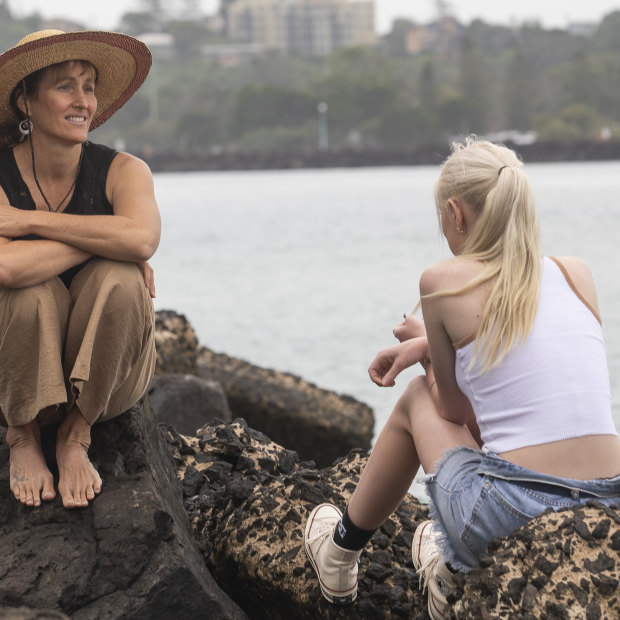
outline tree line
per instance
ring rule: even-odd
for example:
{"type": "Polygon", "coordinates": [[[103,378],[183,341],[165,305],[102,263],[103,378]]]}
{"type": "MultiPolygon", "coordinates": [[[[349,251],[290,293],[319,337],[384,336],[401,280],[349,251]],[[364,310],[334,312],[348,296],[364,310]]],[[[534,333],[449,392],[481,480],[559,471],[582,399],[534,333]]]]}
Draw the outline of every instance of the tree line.
{"type": "MultiPolygon", "coordinates": [[[[410,149],[423,144],[443,144],[456,136],[469,133],[483,135],[504,130],[535,132],[538,141],[620,140],[620,10],[607,15],[591,32],[579,34],[561,30],[547,30],[534,23],[509,28],[475,21],[465,26],[448,17],[426,27],[436,41],[411,54],[407,47],[408,36],[420,25],[399,19],[376,48],[344,48],[325,58],[303,59],[265,52],[235,66],[224,67],[200,53],[205,44],[223,42],[200,21],[154,20],[152,13],[125,15],[123,32],[138,35],[153,27],[174,37],[174,50],[162,58],[155,51],[154,68],[141,90],[109,123],[96,130],[96,141],[120,145],[136,153],[180,152],[201,154],[237,151],[310,151],[318,149],[319,103],[328,104],[323,120],[328,129],[330,149],[410,149]]],[[[37,27],[35,16],[27,20],[1,19],[0,31],[3,41],[16,40],[37,27]]]]}

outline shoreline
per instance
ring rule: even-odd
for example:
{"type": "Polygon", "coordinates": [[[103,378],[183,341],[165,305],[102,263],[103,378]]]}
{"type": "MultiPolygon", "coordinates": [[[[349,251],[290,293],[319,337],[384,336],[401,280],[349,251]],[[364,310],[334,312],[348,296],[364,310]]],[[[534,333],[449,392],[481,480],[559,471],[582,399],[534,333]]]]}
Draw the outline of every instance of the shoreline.
{"type": "MultiPolygon", "coordinates": [[[[338,168],[439,165],[449,153],[449,146],[445,144],[415,146],[410,149],[342,149],[326,151],[239,151],[233,150],[217,152],[170,152],[139,154],[149,165],[154,172],[179,172],[241,170],[278,170],[318,168],[338,168]]],[[[554,142],[543,142],[526,145],[519,145],[509,142],[504,143],[516,151],[526,163],[610,161],[620,160],[620,141],[599,142],[589,141],[568,143],[554,142]]]]}

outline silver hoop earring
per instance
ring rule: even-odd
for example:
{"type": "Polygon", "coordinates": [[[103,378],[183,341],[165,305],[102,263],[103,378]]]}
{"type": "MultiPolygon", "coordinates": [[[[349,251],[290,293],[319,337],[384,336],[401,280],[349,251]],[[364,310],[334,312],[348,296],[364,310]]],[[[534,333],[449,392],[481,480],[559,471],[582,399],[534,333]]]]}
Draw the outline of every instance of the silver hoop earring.
{"type": "Polygon", "coordinates": [[[30,119],[24,119],[18,124],[18,128],[23,140],[28,136],[29,136],[33,129],[33,125],[30,119]]]}

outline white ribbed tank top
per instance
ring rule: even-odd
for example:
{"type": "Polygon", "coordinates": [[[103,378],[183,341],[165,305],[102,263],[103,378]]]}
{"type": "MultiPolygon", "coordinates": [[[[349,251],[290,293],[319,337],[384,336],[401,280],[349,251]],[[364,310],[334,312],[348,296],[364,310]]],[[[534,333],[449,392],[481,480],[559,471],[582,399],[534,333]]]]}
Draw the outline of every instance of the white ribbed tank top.
{"type": "Polygon", "coordinates": [[[485,446],[490,452],[499,453],[549,442],[589,435],[617,434],[612,417],[609,379],[601,325],[598,317],[578,294],[567,275],[552,259],[544,257],[538,313],[533,329],[524,343],[516,345],[497,366],[482,375],[478,360],[468,372],[475,345],[473,341],[456,350],[456,377],[459,387],[471,402],[485,446]]]}

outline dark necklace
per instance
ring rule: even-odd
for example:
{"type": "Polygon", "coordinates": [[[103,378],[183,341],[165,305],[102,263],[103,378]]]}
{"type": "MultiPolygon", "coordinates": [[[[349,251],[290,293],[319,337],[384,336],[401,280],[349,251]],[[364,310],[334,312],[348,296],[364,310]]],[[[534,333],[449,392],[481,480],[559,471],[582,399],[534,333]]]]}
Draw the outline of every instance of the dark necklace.
{"type": "MultiPolygon", "coordinates": [[[[81,166],[84,150],[84,143],[82,143],[80,155],[74,179],[67,193],[54,209],[45,195],[41,187],[36,171],[34,150],[33,141],[33,133],[31,129],[29,136],[29,141],[33,174],[36,185],[50,212],[58,212],[74,189],[77,181],[81,166]]],[[[30,120],[27,97],[24,96],[25,109],[28,120],[30,120]]],[[[22,79],[22,84],[24,95],[26,94],[25,82],[22,79]]]]}
{"type": "Polygon", "coordinates": [[[74,179],[66,194],[55,208],[53,208],[43,191],[37,176],[35,163],[34,150],[32,139],[32,133],[30,133],[30,145],[33,174],[37,187],[47,206],[50,212],[58,212],[69,196],[75,187],[80,170],[84,151],[84,144],[81,145],[80,155],[74,179]]]}

